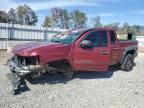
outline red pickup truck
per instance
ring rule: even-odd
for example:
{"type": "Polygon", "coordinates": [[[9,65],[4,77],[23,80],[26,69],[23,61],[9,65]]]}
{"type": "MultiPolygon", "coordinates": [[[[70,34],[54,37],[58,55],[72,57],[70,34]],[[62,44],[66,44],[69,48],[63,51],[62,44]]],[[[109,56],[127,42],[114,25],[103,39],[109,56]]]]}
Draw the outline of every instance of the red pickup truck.
{"type": "Polygon", "coordinates": [[[73,73],[73,72],[80,71],[91,71],[106,72],[109,68],[110,66],[118,64],[121,69],[125,71],[129,71],[133,69],[134,59],[137,55],[138,43],[137,41],[127,40],[119,40],[114,30],[110,28],[93,28],[91,29],[82,29],[74,30],[63,33],[58,34],[54,36],[51,40],[52,41],[35,42],[31,43],[18,45],[14,47],[12,51],[14,55],[9,61],[9,65],[10,69],[14,75],[15,76],[19,76],[20,78],[24,78],[28,75],[33,76],[37,76],[42,74],[43,73],[48,72],[53,73],[60,72],[67,76],[71,77],[73,73]]]}

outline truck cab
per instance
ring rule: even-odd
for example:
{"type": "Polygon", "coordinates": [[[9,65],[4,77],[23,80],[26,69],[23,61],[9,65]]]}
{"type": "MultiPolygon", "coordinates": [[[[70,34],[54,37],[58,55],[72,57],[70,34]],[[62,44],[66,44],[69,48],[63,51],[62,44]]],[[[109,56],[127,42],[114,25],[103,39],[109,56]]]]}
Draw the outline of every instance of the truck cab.
{"type": "Polygon", "coordinates": [[[106,71],[111,64],[115,62],[115,63],[118,62],[119,54],[119,50],[115,51],[115,57],[112,57],[113,54],[112,54],[114,50],[112,50],[113,48],[111,47],[120,47],[117,44],[117,38],[113,35],[114,36],[113,39],[114,39],[113,41],[114,45],[111,45],[110,39],[112,39],[109,37],[112,37],[110,33],[111,32],[113,32],[113,34],[115,34],[114,32],[102,29],[95,29],[88,32],[86,33],[81,37],[74,43],[73,54],[73,65],[76,70],[96,71],[106,71]]]}
{"type": "Polygon", "coordinates": [[[114,30],[113,29],[103,28],[95,29],[94,29],[86,33],[73,43],[72,48],[72,52],[73,56],[72,60],[72,64],[74,68],[74,69],[78,70],[93,71],[107,71],[109,67],[109,66],[121,63],[122,57],[125,56],[124,54],[131,50],[132,52],[133,50],[132,55],[135,56],[137,52],[137,42],[135,41],[128,41],[130,40],[121,41],[118,39],[116,34],[114,30]],[[126,50],[126,48],[128,49],[130,50],[126,50]]]}

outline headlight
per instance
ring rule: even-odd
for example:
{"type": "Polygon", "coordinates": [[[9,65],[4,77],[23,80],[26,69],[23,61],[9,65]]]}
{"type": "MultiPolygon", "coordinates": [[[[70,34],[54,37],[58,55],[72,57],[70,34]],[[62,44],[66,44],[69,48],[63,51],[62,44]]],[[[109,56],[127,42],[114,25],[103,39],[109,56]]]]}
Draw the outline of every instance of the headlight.
{"type": "Polygon", "coordinates": [[[15,54],[12,59],[14,63],[18,64],[18,58],[15,54]]]}

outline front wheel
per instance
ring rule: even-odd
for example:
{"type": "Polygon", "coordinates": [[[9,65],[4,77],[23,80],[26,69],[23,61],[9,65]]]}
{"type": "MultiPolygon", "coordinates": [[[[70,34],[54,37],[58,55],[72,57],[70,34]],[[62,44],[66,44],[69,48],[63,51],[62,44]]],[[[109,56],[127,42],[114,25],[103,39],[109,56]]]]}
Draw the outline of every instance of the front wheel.
{"type": "Polygon", "coordinates": [[[125,71],[131,71],[133,69],[134,63],[134,59],[133,55],[129,54],[127,55],[126,56],[122,64],[121,65],[121,69],[125,71]]]}

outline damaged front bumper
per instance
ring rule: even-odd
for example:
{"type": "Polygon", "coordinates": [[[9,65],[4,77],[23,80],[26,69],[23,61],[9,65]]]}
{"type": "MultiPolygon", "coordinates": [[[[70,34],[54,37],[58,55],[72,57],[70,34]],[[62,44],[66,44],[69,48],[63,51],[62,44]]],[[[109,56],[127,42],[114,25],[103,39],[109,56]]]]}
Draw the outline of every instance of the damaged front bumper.
{"type": "Polygon", "coordinates": [[[17,87],[20,86],[21,82],[21,80],[25,80],[27,77],[27,75],[33,77],[33,78],[36,77],[40,76],[41,71],[42,72],[44,73],[47,68],[47,65],[41,66],[43,65],[26,65],[28,66],[19,65],[17,61],[12,58],[13,59],[9,59],[8,62],[9,67],[11,71],[8,76],[9,76],[10,81],[11,80],[13,87],[14,90],[19,88],[17,87]]]}
{"type": "Polygon", "coordinates": [[[31,73],[31,72],[28,66],[23,67],[25,66],[20,66],[11,59],[10,59],[8,63],[9,65],[10,70],[15,73],[21,76],[23,76],[27,74],[31,73]]]}
{"type": "Polygon", "coordinates": [[[10,73],[9,72],[7,76],[10,81],[11,81],[12,85],[12,94],[17,94],[17,91],[18,93],[20,86],[21,88],[21,84],[22,86],[24,81],[25,75],[26,75],[32,72],[27,68],[29,67],[20,66],[11,59],[9,61],[8,59],[8,64],[11,72],[10,73]]]}

